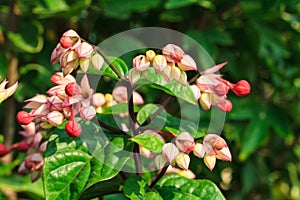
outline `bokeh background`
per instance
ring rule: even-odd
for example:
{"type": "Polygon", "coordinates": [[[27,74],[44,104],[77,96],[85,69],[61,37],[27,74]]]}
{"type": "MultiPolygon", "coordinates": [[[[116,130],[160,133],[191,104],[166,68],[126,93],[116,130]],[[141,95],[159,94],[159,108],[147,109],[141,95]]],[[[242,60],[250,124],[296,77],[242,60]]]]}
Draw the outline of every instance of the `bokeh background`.
{"type": "MultiPolygon", "coordinates": [[[[208,0],[93,0],[0,0],[0,71],[1,79],[8,78],[11,84],[18,80],[20,84],[14,96],[0,105],[0,143],[10,144],[21,139],[16,133],[20,128],[15,122],[15,113],[22,109],[24,99],[31,97],[38,93],[44,93],[51,85],[49,79],[52,73],[58,70],[58,65],[51,66],[49,61],[52,49],[56,46],[62,33],[71,28],[75,30],[91,43],[98,44],[106,38],[122,31],[139,27],[151,26],[168,28],[187,34],[201,44],[217,63],[228,61],[228,66],[220,71],[228,80],[235,82],[241,79],[246,79],[251,83],[252,91],[247,97],[239,98],[229,94],[234,106],[232,111],[226,116],[226,122],[222,135],[227,141],[233,155],[233,163],[218,162],[212,173],[198,160],[192,161],[191,169],[195,172],[198,178],[207,178],[213,180],[221,189],[226,198],[235,200],[286,199],[300,199],[300,191],[300,63],[300,0],[283,1],[279,0],[216,0],[212,1],[208,0]]],[[[31,184],[26,176],[18,176],[15,171],[24,156],[16,152],[12,155],[13,161],[9,158],[3,159],[0,164],[0,199],[7,199],[7,188],[18,192],[18,199],[44,199],[40,183],[31,184]]],[[[159,94],[154,92],[151,99],[159,98],[159,94]]]]}

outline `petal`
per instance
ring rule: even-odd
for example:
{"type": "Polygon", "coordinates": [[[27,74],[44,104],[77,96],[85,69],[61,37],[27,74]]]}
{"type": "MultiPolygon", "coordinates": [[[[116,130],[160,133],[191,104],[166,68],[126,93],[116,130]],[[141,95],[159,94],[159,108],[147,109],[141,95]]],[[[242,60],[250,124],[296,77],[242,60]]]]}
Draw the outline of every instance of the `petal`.
{"type": "Polygon", "coordinates": [[[202,72],[201,74],[205,75],[206,74],[212,74],[216,72],[226,65],[227,63],[228,65],[228,62],[224,62],[224,63],[219,64],[212,67],[202,72]]]}

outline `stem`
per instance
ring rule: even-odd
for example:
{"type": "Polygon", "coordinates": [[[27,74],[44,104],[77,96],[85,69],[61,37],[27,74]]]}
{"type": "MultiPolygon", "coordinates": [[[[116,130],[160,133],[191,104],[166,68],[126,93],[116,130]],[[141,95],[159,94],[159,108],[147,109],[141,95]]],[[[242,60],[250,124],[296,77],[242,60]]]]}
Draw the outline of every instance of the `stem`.
{"type": "MultiPolygon", "coordinates": [[[[135,118],[133,99],[133,90],[131,85],[130,82],[126,81],[127,82],[124,82],[126,89],[127,87],[128,106],[129,118],[128,120],[129,126],[132,131],[134,136],[138,134],[136,127],[135,129],[136,116],[135,118]]],[[[134,161],[137,175],[142,175],[142,166],[139,149],[139,145],[136,143],[134,143],[133,152],[134,161]]]]}
{"type": "Polygon", "coordinates": [[[117,68],[110,60],[106,55],[101,49],[100,47],[96,46],[94,46],[96,51],[102,56],[104,60],[117,75],[119,78],[124,80],[124,78],[122,74],[121,74],[117,68]]]}
{"type": "Polygon", "coordinates": [[[163,177],[167,170],[169,166],[169,164],[166,164],[160,172],[151,183],[150,186],[151,190],[159,180],[163,177]]]}
{"type": "Polygon", "coordinates": [[[126,132],[125,132],[120,129],[114,127],[110,125],[105,123],[102,121],[98,119],[98,123],[99,123],[101,127],[105,128],[113,132],[113,133],[120,134],[126,134],[126,132]]]}

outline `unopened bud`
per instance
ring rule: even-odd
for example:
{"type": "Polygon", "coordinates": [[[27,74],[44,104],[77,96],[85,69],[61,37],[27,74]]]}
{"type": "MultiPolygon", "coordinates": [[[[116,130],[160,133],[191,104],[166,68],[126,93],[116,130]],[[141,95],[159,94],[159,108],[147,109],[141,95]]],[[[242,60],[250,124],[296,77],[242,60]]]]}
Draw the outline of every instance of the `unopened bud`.
{"type": "Polygon", "coordinates": [[[190,158],[188,154],[184,153],[183,154],[182,152],[178,154],[176,158],[176,162],[179,167],[185,170],[188,170],[190,161],[190,158]]]}
{"type": "Polygon", "coordinates": [[[1,144],[0,145],[0,157],[2,157],[6,155],[9,151],[5,145],[1,144]]]}
{"type": "Polygon", "coordinates": [[[76,123],[75,119],[71,119],[70,121],[66,123],[65,130],[67,134],[71,137],[78,137],[80,134],[82,130],[81,126],[77,121],[76,123]]]}
{"type": "Polygon", "coordinates": [[[169,163],[173,162],[179,153],[179,151],[176,146],[172,143],[167,143],[163,145],[162,149],[162,153],[165,158],[169,163]]]}
{"type": "Polygon", "coordinates": [[[149,50],[146,52],[146,56],[147,60],[152,61],[155,56],[155,52],[153,50],[149,50]]]}
{"type": "Polygon", "coordinates": [[[212,103],[212,99],[210,94],[208,93],[201,93],[200,102],[201,107],[206,111],[210,109],[212,103]]]}
{"type": "Polygon", "coordinates": [[[20,123],[22,125],[27,125],[33,121],[34,117],[29,113],[25,111],[21,111],[19,112],[18,112],[16,117],[19,124],[20,123]]]}
{"type": "Polygon", "coordinates": [[[72,96],[81,94],[82,90],[80,86],[76,83],[74,82],[70,82],[72,83],[68,83],[65,88],[65,92],[68,96],[72,96]]]}
{"type": "Polygon", "coordinates": [[[90,57],[90,56],[93,51],[93,46],[90,44],[86,42],[82,42],[82,44],[81,42],[75,50],[80,58],[86,58],[90,57]]]}
{"type": "Polygon", "coordinates": [[[226,112],[230,112],[232,109],[232,105],[231,101],[227,100],[224,101],[224,102],[217,104],[217,106],[221,111],[226,112]]]}
{"type": "Polygon", "coordinates": [[[206,166],[211,170],[209,171],[212,171],[216,163],[216,156],[214,155],[205,155],[204,158],[204,162],[206,166]]]}
{"type": "Polygon", "coordinates": [[[230,89],[238,96],[244,96],[250,93],[251,87],[249,83],[245,80],[242,80],[233,85],[234,86],[230,89]]]}
{"type": "Polygon", "coordinates": [[[177,137],[175,141],[176,145],[179,150],[188,154],[192,151],[193,151],[195,145],[194,140],[194,139],[188,132],[184,132],[177,136],[177,137]]]}
{"type": "Polygon", "coordinates": [[[138,55],[140,56],[136,56],[133,60],[133,65],[135,69],[139,71],[143,71],[147,69],[148,69],[149,65],[150,67],[150,62],[148,61],[144,55],[138,55]]]}
{"type": "Polygon", "coordinates": [[[17,147],[20,152],[27,152],[27,150],[28,150],[30,146],[27,142],[23,140],[24,141],[22,141],[18,143],[18,147],[17,147]]]}
{"type": "Polygon", "coordinates": [[[205,154],[205,150],[203,144],[199,143],[196,143],[194,148],[193,151],[194,155],[200,158],[203,158],[205,154]]]}
{"type": "Polygon", "coordinates": [[[222,96],[227,94],[229,89],[229,88],[226,84],[222,83],[220,83],[216,85],[213,89],[216,94],[222,96]]]}
{"type": "Polygon", "coordinates": [[[63,123],[64,119],[64,115],[61,112],[57,111],[54,111],[50,112],[47,116],[47,120],[51,125],[55,126],[59,126],[63,123]]]}
{"type": "Polygon", "coordinates": [[[153,66],[156,72],[156,73],[161,72],[162,72],[165,67],[167,66],[167,62],[166,58],[162,55],[156,55],[153,60],[153,66]]]}
{"type": "Polygon", "coordinates": [[[80,43],[80,38],[78,34],[73,30],[69,30],[65,32],[62,36],[60,40],[60,43],[63,48],[73,48],[73,49],[77,47],[80,43]]]}
{"type": "Polygon", "coordinates": [[[181,58],[180,62],[177,63],[179,68],[184,71],[194,70],[195,72],[197,69],[197,67],[195,62],[192,57],[188,55],[184,55],[182,59],[181,58]]]}
{"type": "Polygon", "coordinates": [[[165,46],[162,51],[162,54],[165,55],[168,62],[181,62],[179,61],[183,58],[184,54],[184,51],[178,46],[173,44],[169,44],[165,46]]]}

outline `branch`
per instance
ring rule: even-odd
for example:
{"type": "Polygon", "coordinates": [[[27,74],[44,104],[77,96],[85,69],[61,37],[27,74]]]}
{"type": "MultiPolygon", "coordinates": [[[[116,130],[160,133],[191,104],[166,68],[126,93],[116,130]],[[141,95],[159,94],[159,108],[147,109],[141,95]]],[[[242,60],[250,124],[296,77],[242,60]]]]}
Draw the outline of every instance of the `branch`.
{"type": "Polygon", "coordinates": [[[160,172],[151,183],[150,186],[151,190],[159,180],[163,177],[167,170],[169,166],[169,164],[166,164],[160,172]]]}
{"type": "Polygon", "coordinates": [[[104,60],[117,75],[119,78],[124,80],[124,78],[122,74],[121,74],[117,68],[110,60],[106,55],[101,49],[100,47],[96,46],[94,46],[96,51],[102,56],[104,60]]]}
{"type": "Polygon", "coordinates": [[[97,118],[99,125],[100,123],[100,126],[109,130],[113,132],[113,133],[120,134],[126,134],[126,132],[122,131],[122,130],[117,128],[105,123],[102,121],[98,119],[97,118]]]}

